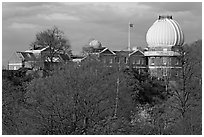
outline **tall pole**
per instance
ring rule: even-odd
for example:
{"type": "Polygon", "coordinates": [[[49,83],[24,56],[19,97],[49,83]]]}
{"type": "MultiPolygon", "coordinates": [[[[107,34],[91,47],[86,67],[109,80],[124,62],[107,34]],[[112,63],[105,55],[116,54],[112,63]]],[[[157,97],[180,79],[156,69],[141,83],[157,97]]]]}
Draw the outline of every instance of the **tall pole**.
{"type": "Polygon", "coordinates": [[[118,107],[119,95],[119,83],[120,79],[119,81],[119,75],[117,79],[117,83],[116,96],[115,105],[114,118],[117,118],[117,111],[118,107]]]}
{"type": "Polygon", "coordinates": [[[119,60],[118,67],[118,74],[117,83],[116,87],[117,85],[116,89],[116,93],[115,106],[114,114],[114,118],[117,118],[117,114],[119,99],[119,86],[120,78],[119,80],[120,70],[120,62],[119,60]]]}
{"type": "Polygon", "coordinates": [[[130,23],[129,21],[128,28],[128,51],[130,51],[130,23]]]}

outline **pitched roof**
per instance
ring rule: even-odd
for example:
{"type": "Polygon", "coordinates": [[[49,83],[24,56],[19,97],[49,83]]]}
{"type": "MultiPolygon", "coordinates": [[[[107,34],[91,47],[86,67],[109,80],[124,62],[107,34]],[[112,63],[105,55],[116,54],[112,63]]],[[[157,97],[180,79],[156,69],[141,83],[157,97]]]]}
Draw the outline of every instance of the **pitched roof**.
{"type": "Polygon", "coordinates": [[[33,49],[24,51],[26,52],[30,52],[36,54],[34,53],[39,53],[47,49],[48,49],[48,45],[47,47],[40,47],[33,49]]]}
{"type": "Polygon", "coordinates": [[[140,50],[138,49],[129,54],[129,56],[134,55],[132,54],[138,53],[138,55],[144,56],[144,53],[140,50]]]}
{"type": "Polygon", "coordinates": [[[20,52],[15,52],[12,54],[11,55],[8,59],[9,62],[22,62],[22,56],[18,54],[20,52]]]}
{"type": "Polygon", "coordinates": [[[107,54],[107,51],[110,53],[115,55],[115,53],[109,49],[107,48],[106,48],[100,52],[101,53],[99,54],[104,53],[106,52],[107,54]]]}
{"type": "Polygon", "coordinates": [[[123,50],[117,50],[113,51],[116,55],[123,56],[129,56],[129,54],[133,51],[123,50]]]}
{"type": "Polygon", "coordinates": [[[139,55],[144,55],[144,54],[141,50],[137,49],[137,50],[132,51],[134,50],[130,51],[126,50],[116,50],[112,51],[117,55],[122,56],[130,56],[138,52],[139,52],[139,55]]]}
{"type": "Polygon", "coordinates": [[[32,61],[36,60],[36,59],[33,53],[29,52],[17,52],[20,53],[23,58],[24,61],[32,61]]]}

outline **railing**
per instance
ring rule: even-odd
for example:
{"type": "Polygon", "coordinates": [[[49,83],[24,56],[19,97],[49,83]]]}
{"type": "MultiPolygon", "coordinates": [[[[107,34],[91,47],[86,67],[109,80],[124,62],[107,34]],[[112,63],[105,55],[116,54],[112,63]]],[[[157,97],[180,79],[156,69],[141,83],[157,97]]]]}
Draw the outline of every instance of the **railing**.
{"type": "Polygon", "coordinates": [[[144,52],[144,55],[147,56],[179,56],[181,55],[177,52],[171,51],[148,51],[144,52]]]}

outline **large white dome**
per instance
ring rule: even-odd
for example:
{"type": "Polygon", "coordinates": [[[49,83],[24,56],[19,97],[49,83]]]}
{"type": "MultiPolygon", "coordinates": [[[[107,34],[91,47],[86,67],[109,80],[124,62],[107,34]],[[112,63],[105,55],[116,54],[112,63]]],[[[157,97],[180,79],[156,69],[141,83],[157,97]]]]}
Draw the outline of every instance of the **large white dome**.
{"type": "Polygon", "coordinates": [[[149,47],[167,46],[183,45],[182,44],[184,43],[184,36],[182,31],[179,25],[176,21],[172,19],[172,16],[159,16],[158,21],[157,19],[149,29],[147,32],[146,36],[146,40],[149,47]]]}

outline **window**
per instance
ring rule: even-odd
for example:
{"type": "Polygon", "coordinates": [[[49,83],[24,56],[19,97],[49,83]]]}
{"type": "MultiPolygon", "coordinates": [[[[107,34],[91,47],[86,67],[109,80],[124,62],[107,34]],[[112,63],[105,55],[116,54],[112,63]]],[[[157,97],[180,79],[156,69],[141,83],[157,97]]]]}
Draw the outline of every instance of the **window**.
{"type": "Polygon", "coordinates": [[[166,57],[163,57],[163,64],[166,65],[167,65],[167,61],[168,62],[166,57]]]}
{"type": "Polygon", "coordinates": [[[175,65],[179,65],[179,61],[176,57],[176,61],[175,65]]]}
{"type": "Polygon", "coordinates": [[[151,65],[154,65],[155,63],[155,57],[152,57],[151,60],[151,65]]]}
{"type": "Polygon", "coordinates": [[[141,64],[144,65],[145,65],[145,59],[143,59],[145,58],[141,59],[141,64]]]}
{"type": "Polygon", "coordinates": [[[136,64],[140,64],[140,59],[137,59],[137,60],[136,64]]]}
{"type": "Polygon", "coordinates": [[[104,58],[103,62],[104,60],[104,63],[106,63],[106,59],[104,58]]]}
{"type": "Polygon", "coordinates": [[[178,74],[178,71],[174,72],[176,73],[175,75],[177,78],[178,74]]]}
{"type": "Polygon", "coordinates": [[[157,70],[157,76],[160,77],[162,76],[162,70],[163,69],[159,68],[157,70]]]}
{"type": "Polygon", "coordinates": [[[127,56],[126,58],[125,56],[124,59],[125,64],[127,64],[128,60],[127,56]]]}
{"type": "Polygon", "coordinates": [[[135,59],[132,59],[132,64],[135,64],[135,59]]]}
{"type": "Polygon", "coordinates": [[[143,59],[140,60],[142,65],[143,63],[144,65],[144,60],[143,59]]]}
{"type": "Polygon", "coordinates": [[[112,58],[111,60],[110,58],[110,64],[114,63],[113,62],[112,58]]]}
{"type": "Polygon", "coordinates": [[[167,48],[164,48],[163,51],[166,52],[167,52],[167,48]]]}
{"type": "Polygon", "coordinates": [[[170,56],[168,63],[169,65],[173,65],[172,64],[171,61],[172,63],[172,58],[170,56]]]}
{"type": "Polygon", "coordinates": [[[167,76],[167,69],[164,69],[163,74],[163,76],[167,76]]]}
{"type": "Polygon", "coordinates": [[[119,63],[119,57],[115,57],[115,62],[118,63],[119,63]]]}
{"type": "Polygon", "coordinates": [[[139,68],[138,71],[139,75],[141,72],[141,70],[139,68]]]}

